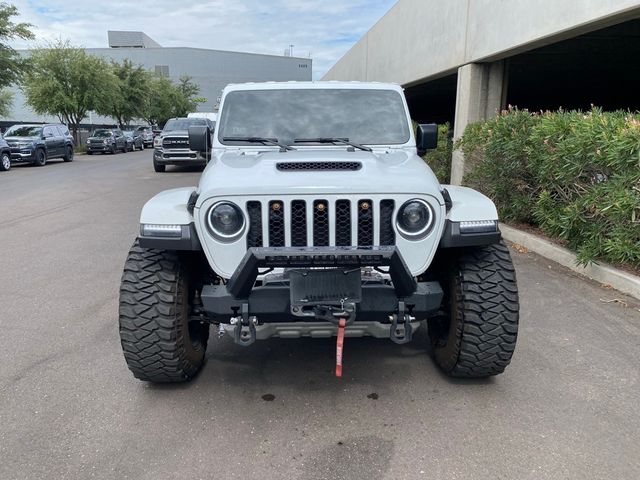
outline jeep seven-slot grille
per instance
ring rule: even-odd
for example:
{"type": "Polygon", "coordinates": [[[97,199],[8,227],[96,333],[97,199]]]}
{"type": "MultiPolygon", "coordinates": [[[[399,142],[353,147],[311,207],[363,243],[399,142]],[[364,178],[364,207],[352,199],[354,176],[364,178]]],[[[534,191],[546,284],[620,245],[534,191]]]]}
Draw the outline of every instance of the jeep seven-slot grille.
{"type": "Polygon", "coordinates": [[[303,200],[297,199],[289,202],[274,200],[262,203],[258,201],[250,201],[246,204],[249,226],[247,236],[247,247],[283,247],[288,244],[295,247],[316,246],[357,246],[361,247],[374,246],[377,237],[374,229],[378,229],[380,245],[395,245],[395,233],[393,225],[394,200],[384,200],[377,202],[367,199],[354,200],[342,199],[331,201],[324,199],[303,200]],[[268,223],[263,231],[263,209],[268,209],[264,218],[268,223]],[[380,225],[374,225],[374,217],[379,219],[380,225]],[[379,209],[379,216],[374,216],[375,209],[379,209]],[[290,222],[286,229],[285,222],[290,222]],[[334,238],[329,232],[334,231],[334,238]]]}

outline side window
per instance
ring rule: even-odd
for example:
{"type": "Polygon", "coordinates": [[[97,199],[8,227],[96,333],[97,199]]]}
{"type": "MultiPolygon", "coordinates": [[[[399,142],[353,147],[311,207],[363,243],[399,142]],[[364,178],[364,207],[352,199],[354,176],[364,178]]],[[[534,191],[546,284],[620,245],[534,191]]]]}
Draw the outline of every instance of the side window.
{"type": "Polygon", "coordinates": [[[50,127],[45,127],[43,130],[43,136],[46,137],[52,137],[56,135],[52,127],[48,126],[50,127]]]}

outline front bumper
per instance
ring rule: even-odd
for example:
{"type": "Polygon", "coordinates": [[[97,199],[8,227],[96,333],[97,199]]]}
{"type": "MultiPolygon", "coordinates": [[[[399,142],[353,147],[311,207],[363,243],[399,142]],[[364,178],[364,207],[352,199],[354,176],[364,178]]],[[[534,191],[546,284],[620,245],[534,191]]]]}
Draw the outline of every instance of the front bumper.
{"type": "Polygon", "coordinates": [[[363,277],[360,301],[356,304],[355,321],[363,320],[391,324],[390,316],[398,311],[399,303],[403,302],[410,314],[416,318],[422,320],[439,310],[444,295],[439,282],[417,282],[408,269],[396,247],[377,247],[365,249],[345,247],[313,247],[309,248],[250,248],[243,260],[227,283],[223,285],[206,285],[200,294],[204,311],[213,323],[229,323],[230,318],[245,308],[251,316],[256,316],[259,323],[290,322],[309,321],[310,317],[303,317],[292,314],[290,282],[286,277],[255,287],[260,269],[269,268],[301,269],[346,267],[352,270],[368,267],[389,267],[388,275],[390,282],[381,276],[363,277]]]}
{"type": "Polygon", "coordinates": [[[35,149],[11,147],[11,158],[13,162],[31,162],[35,160],[35,149]]]}
{"type": "Polygon", "coordinates": [[[86,145],[86,151],[89,152],[109,152],[111,151],[113,147],[112,145],[99,144],[95,144],[93,145],[86,145]]]}
{"type": "Polygon", "coordinates": [[[174,149],[154,148],[153,158],[155,162],[161,165],[205,165],[207,161],[200,153],[187,149],[174,149]]]}

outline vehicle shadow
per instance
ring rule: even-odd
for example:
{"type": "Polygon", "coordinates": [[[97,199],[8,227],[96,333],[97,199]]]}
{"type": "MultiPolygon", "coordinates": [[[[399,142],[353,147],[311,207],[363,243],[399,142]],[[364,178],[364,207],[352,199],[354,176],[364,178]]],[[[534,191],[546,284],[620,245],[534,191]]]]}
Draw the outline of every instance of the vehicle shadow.
{"type": "Polygon", "coordinates": [[[205,169],[203,166],[192,165],[184,166],[180,165],[174,166],[168,165],[165,173],[180,173],[201,172],[205,169]]]}
{"type": "Polygon", "coordinates": [[[335,378],[335,363],[336,339],[285,339],[275,338],[257,342],[248,347],[240,347],[227,337],[219,339],[213,331],[210,337],[205,364],[199,375],[190,382],[179,384],[154,384],[151,388],[160,390],[191,389],[195,383],[200,388],[217,388],[221,383],[230,388],[243,390],[261,387],[266,390],[270,388],[306,392],[321,391],[338,393],[344,389],[345,381],[352,385],[374,385],[383,383],[386,389],[395,384],[400,385],[418,376],[425,376],[440,383],[455,385],[489,385],[494,379],[458,379],[449,377],[436,366],[432,359],[428,335],[425,328],[421,327],[414,335],[412,342],[400,346],[387,339],[363,338],[345,338],[343,379],[335,378]]]}

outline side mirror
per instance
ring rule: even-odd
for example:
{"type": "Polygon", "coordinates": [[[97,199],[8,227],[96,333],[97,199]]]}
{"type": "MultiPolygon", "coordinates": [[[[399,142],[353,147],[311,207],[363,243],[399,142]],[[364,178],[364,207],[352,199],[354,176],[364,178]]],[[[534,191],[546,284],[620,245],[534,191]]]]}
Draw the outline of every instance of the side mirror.
{"type": "Polygon", "coordinates": [[[209,126],[196,125],[188,127],[189,143],[189,148],[194,151],[203,152],[208,152],[211,148],[211,132],[209,126]]]}
{"type": "Polygon", "coordinates": [[[417,126],[416,137],[416,145],[419,155],[422,156],[429,150],[437,149],[438,133],[438,128],[437,124],[420,124],[417,126]]]}

